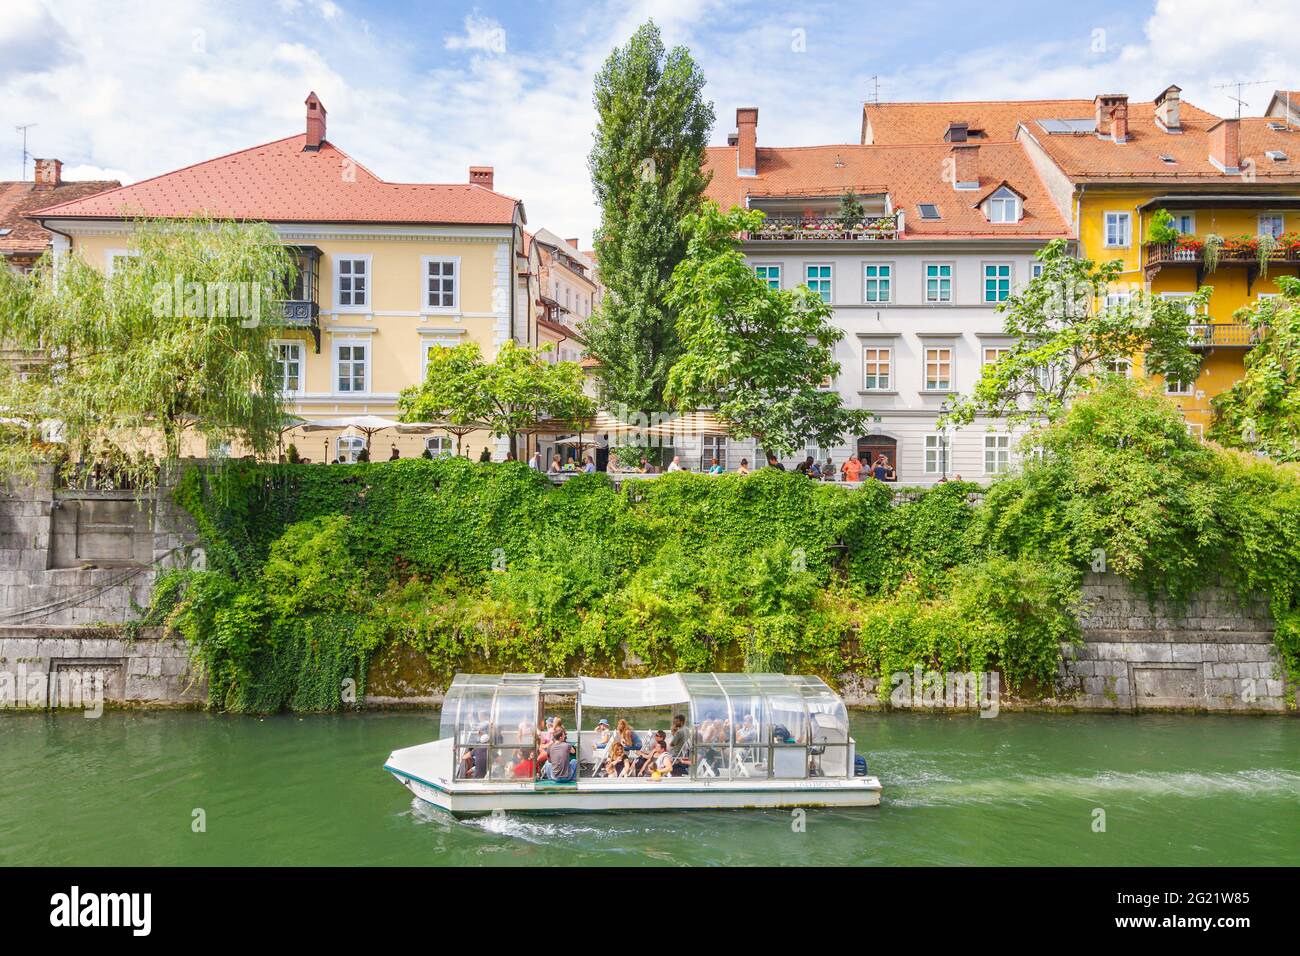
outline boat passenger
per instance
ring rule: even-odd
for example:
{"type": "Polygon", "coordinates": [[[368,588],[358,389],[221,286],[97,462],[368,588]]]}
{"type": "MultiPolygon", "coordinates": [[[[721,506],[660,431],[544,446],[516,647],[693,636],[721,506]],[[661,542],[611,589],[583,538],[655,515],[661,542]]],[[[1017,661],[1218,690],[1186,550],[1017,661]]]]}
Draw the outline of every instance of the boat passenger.
{"type": "Polygon", "coordinates": [[[531,779],[536,775],[536,762],[532,751],[521,748],[515,751],[515,763],[512,769],[513,776],[518,778],[531,779]]]}
{"type": "Polygon", "coordinates": [[[596,724],[593,732],[595,741],[595,746],[597,749],[605,747],[610,741],[612,737],[612,733],[607,720],[602,718],[596,724]]]}
{"type": "Polygon", "coordinates": [[[627,758],[626,753],[621,743],[616,739],[610,743],[608,754],[603,764],[603,774],[607,777],[617,777],[626,776],[630,769],[631,763],[627,758]]]}
{"type": "Polygon", "coordinates": [[[652,763],[656,755],[660,750],[667,751],[666,735],[664,731],[659,730],[647,738],[643,747],[636,756],[635,772],[639,775],[644,775],[650,772],[652,763]]]}
{"type": "Polygon", "coordinates": [[[686,719],[685,715],[678,714],[673,717],[671,743],[669,749],[672,760],[672,775],[677,776],[683,776],[689,773],[690,736],[685,726],[686,719]]]}
{"type": "Polygon", "coordinates": [[[615,732],[615,736],[622,744],[625,750],[630,753],[639,750],[641,746],[640,739],[633,732],[625,719],[620,718],[616,725],[615,732]]]}
{"type": "Polygon", "coordinates": [[[543,770],[543,778],[557,782],[567,782],[575,780],[577,775],[577,762],[573,746],[567,742],[565,731],[562,726],[555,731],[553,740],[548,749],[548,758],[547,763],[543,770]]]}
{"type": "Polygon", "coordinates": [[[654,741],[651,752],[644,761],[639,775],[657,778],[668,775],[671,770],[671,759],[668,753],[664,738],[661,731],[654,741]]]}

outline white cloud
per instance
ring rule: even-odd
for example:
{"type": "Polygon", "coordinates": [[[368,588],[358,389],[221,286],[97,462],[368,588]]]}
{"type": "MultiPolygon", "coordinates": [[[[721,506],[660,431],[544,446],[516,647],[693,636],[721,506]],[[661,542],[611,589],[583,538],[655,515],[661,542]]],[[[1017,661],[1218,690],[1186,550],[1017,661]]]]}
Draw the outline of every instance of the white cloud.
{"type": "MultiPolygon", "coordinates": [[[[961,45],[958,55],[924,54],[934,3],[879,13],[888,20],[864,42],[862,11],[831,0],[804,0],[792,13],[756,0],[555,0],[548,7],[518,2],[509,15],[447,14],[442,4],[420,4],[400,19],[366,21],[365,6],[340,0],[125,0],[116,16],[103,16],[100,0],[0,0],[0,98],[8,121],[0,127],[0,178],[17,175],[19,147],[13,124],[33,122],[28,148],[92,175],[133,181],[302,130],[305,98],[314,88],[329,110],[328,136],[385,180],[412,182],[465,181],[469,164],[494,165],[498,190],[525,200],[530,225],[588,241],[597,222],[586,164],[595,124],[591,80],[610,50],[652,15],[670,44],[687,43],[709,80],[705,95],[716,103],[715,143],[723,142],[738,106],[760,106],[760,144],[800,145],[857,141],[861,103],[878,72],[884,99],[1082,96],[1113,90],[1148,99],[1174,81],[1197,106],[1226,113],[1233,105],[1216,85],[1237,77],[1274,80],[1277,87],[1300,88],[1300,3],[1235,0],[1228,13],[1221,0],[1161,0],[1132,33],[1109,23],[1107,50],[1092,53],[1090,26],[1069,37],[1032,22],[1000,45],[961,45]],[[804,30],[805,49],[792,42],[794,29],[804,30]]],[[[1250,112],[1261,112],[1273,87],[1247,88],[1250,112]]]]}
{"type": "Polygon", "coordinates": [[[135,181],[128,172],[118,169],[105,168],[89,164],[80,164],[71,166],[64,166],[61,171],[63,181],[110,181],[115,180],[124,185],[129,185],[135,181]]]}
{"type": "Polygon", "coordinates": [[[499,22],[489,17],[480,17],[472,14],[466,16],[464,21],[465,35],[452,35],[445,38],[444,45],[447,50],[479,50],[496,54],[506,54],[506,31],[499,22]]]}

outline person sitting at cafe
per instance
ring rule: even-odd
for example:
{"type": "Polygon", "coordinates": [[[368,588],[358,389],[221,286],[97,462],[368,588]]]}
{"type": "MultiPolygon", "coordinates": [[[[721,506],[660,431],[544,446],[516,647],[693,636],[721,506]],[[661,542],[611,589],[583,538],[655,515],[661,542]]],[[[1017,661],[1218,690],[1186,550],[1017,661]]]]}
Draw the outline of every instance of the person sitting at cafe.
{"type": "Polygon", "coordinates": [[[577,762],[573,746],[567,742],[567,735],[561,726],[555,733],[547,752],[548,758],[542,774],[543,778],[556,782],[572,782],[577,776],[577,762]]]}
{"type": "Polygon", "coordinates": [[[723,474],[724,470],[716,457],[711,459],[711,464],[708,470],[708,474],[715,475],[723,474]]]}

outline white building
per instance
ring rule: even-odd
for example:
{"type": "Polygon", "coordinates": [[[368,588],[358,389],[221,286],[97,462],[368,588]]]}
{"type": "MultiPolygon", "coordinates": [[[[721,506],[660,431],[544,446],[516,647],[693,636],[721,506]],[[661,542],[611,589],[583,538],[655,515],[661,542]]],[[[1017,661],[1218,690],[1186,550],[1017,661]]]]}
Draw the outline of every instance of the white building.
{"type": "MultiPolygon", "coordinates": [[[[847,145],[760,149],[756,142],[757,109],[740,109],[729,146],[709,148],[707,163],[713,177],[707,194],[721,205],[763,209],[768,215],[763,233],[745,237],[743,248],[760,276],[781,289],[806,284],[833,305],[836,324],[846,332],[836,351],[842,373],[827,386],[837,389],[846,405],[875,412],[873,426],[834,449],[806,449],[823,462],[829,453],[837,466],[855,450],[865,461],[883,453],[895,468],[899,484],[931,484],[945,477],[984,480],[1012,466],[1017,435],[1001,421],[979,420],[964,429],[941,431],[936,424],[950,398],[972,391],[985,363],[1009,346],[997,305],[1033,275],[1035,253],[1048,241],[1071,233],[1019,142],[972,142],[963,123],[953,123],[943,142],[899,146],[847,145]],[[847,224],[839,216],[842,195],[852,193],[863,212],[847,224]]],[[[743,454],[753,463],[763,454],[751,444],[729,443],[723,449],[699,449],[702,460],[721,450],[733,470],[743,454]]],[[[693,459],[695,447],[682,452],[693,459]]]]}

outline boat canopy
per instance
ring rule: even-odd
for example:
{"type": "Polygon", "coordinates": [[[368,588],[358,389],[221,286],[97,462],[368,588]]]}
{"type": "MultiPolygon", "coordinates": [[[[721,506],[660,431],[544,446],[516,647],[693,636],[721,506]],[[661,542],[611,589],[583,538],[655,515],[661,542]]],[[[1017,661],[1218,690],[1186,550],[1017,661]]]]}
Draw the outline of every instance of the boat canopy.
{"type": "Polygon", "coordinates": [[[496,754],[536,748],[543,695],[574,695],[576,703],[578,743],[586,726],[581,714],[587,708],[613,712],[614,717],[626,716],[638,732],[667,728],[635,727],[635,715],[618,712],[674,706],[689,714],[692,777],[771,776],[775,777],[846,776],[851,772],[847,712],[840,696],[816,676],[766,673],[678,673],[645,679],[549,678],[539,674],[457,675],[446,693],[441,716],[441,737],[454,739],[456,751],[479,750],[484,763],[496,764],[496,754]]]}

